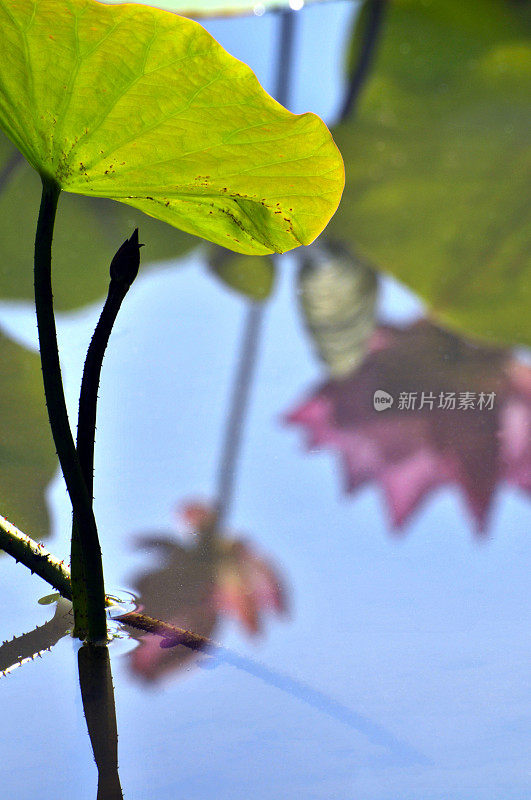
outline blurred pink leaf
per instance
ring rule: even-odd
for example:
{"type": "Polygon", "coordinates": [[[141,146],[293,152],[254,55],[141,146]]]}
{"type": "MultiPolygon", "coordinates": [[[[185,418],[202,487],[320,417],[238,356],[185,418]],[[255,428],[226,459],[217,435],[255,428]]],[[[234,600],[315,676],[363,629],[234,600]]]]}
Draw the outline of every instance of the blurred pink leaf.
{"type": "Polygon", "coordinates": [[[484,532],[488,514],[497,484],[504,481],[529,491],[531,485],[531,369],[513,357],[510,352],[474,346],[424,320],[405,328],[382,326],[374,332],[366,359],[357,371],[342,379],[330,380],[318,387],[306,400],[287,415],[286,422],[302,426],[307,435],[308,448],[330,448],[340,453],[346,492],[352,492],[368,481],[379,481],[383,488],[394,527],[400,528],[421,502],[438,486],[454,484],[460,487],[476,522],[478,532],[484,532]],[[439,395],[450,393],[495,393],[493,408],[446,409],[437,407],[439,395]],[[423,392],[435,396],[435,404],[409,410],[399,407],[400,393],[414,393],[419,400],[423,392]],[[387,410],[374,410],[373,397],[377,390],[388,392],[395,400],[387,410]]]}
{"type": "MultiPolygon", "coordinates": [[[[159,557],[159,564],[133,581],[137,596],[138,610],[149,616],[212,639],[222,616],[229,616],[238,621],[248,634],[255,635],[261,631],[265,611],[272,611],[282,615],[286,610],[286,591],[277,570],[246,541],[230,538],[216,528],[216,516],[210,507],[201,503],[188,503],[183,508],[181,518],[188,528],[189,533],[182,542],[168,535],[148,535],[136,540],[140,547],[154,551],[159,557]]],[[[181,644],[170,647],[157,635],[136,632],[131,634],[139,640],[139,645],[130,655],[130,665],[136,675],[148,681],[156,681],[165,674],[179,670],[196,660],[196,654],[181,644]]]]}

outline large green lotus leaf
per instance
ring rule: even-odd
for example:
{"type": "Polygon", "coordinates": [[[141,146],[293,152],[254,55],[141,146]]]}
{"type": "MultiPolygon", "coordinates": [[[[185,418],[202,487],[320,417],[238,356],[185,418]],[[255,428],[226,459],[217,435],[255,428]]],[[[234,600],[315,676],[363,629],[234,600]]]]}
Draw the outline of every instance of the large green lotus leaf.
{"type": "Polygon", "coordinates": [[[198,23],[160,10],[132,4],[109,6],[90,0],[0,0],[0,125],[36,170],[70,192],[119,200],[186,231],[247,254],[282,252],[315,239],[338,205],[344,181],[342,159],[324,123],[313,114],[293,115],[266,94],[249,68],[229,55],[198,23]]]}
{"type": "Polygon", "coordinates": [[[39,356],[15,343],[0,331],[0,513],[37,540],[48,534],[49,523],[44,494],[46,488],[54,474],[58,464],[48,422],[43,390],[39,356]]]}
{"type": "MultiPolygon", "coordinates": [[[[305,5],[325,1],[322,0],[298,0],[261,0],[155,0],[151,3],[147,0],[139,0],[140,5],[154,5],[159,8],[186,16],[197,18],[205,17],[224,16],[253,13],[259,16],[269,10],[277,10],[293,8],[298,9],[305,5]]],[[[101,0],[106,4],[112,5],[117,4],[121,0],[101,0]]]]}
{"type": "MultiPolygon", "coordinates": [[[[139,227],[141,239],[146,245],[142,252],[142,270],[155,262],[180,256],[198,242],[194,237],[145,215],[133,208],[111,201],[64,194],[61,199],[54,240],[54,298],[56,310],[66,310],[92,302],[104,296],[108,287],[110,261],[121,243],[131,234],[135,227],[139,227]]],[[[41,186],[39,177],[21,155],[2,185],[0,180],[0,299],[32,299],[34,291],[32,265],[36,215],[39,203],[41,186]]],[[[18,152],[0,131],[0,176],[18,152]]]]}
{"type": "Polygon", "coordinates": [[[480,337],[507,342],[531,342],[531,280],[529,254],[529,98],[531,94],[531,53],[521,12],[516,3],[494,0],[436,0],[397,0],[389,5],[373,71],[354,117],[335,128],[335,136],[346,160],[347,178],[345,198],[330,228],[335,235],[353,243],[362,256],[402,280],[421,295],[442,322],[480,337]]]}

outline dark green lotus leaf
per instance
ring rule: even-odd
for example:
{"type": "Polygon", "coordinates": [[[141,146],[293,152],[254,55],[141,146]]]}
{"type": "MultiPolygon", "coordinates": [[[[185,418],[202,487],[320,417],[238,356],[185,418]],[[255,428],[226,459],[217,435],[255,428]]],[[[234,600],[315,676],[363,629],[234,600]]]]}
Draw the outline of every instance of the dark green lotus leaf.
{"type": "Polygon", "coordinates": [[[210,252],[208,261],[211,271],[228,287],[254,301],[263,301],[267,299],[273,290],[275,279],[275,265],[273,259],[267,256],[251,256],[235,253],[222,247],[217,247],[210,252]]]}
{"type": "Polygon", "coordinates": [[[50,431],[45,405],[39,356],[14,342],[0,331],[0,513],[33,538],[39,540],[48,534],[49,522],[44,493],[57,468],[58,463],[50,431]]]}
{"type": "Polygon", "coordinates": [[[359,253],[372,263],[397,277],[422,296],[440,321],[468,333],[494,341],[531,343],[531,286],[529,194],[530,141],[529,132],[529,98],[531,94],[531,51],[522,4],[505,0],[438,0],[398,0],[389,3],[374,67],[354,117],[337,126],[334,133],[345,159],[348,175],[344,201],[330,228],[336,237],[352,242],[359,253]]]}
{"type": "MultiPolygon", "coordinates": [[[[189,235],[143,214],[135,209],[115,202],[62,193],[54,240],[54,297],[56,310],[67,310],[92,302],[104,296],[108,287],[110,262],[119,245],[138,227],[145,246],[142,251],[142,270],[156,262],[178,257],[197,244],[197,240],[189,235]]],[[[33,299],[33,249],[36,216],[40,200],[41,184],[38,176],[4,135],[0,131],[0,299],[33,299]]]]}

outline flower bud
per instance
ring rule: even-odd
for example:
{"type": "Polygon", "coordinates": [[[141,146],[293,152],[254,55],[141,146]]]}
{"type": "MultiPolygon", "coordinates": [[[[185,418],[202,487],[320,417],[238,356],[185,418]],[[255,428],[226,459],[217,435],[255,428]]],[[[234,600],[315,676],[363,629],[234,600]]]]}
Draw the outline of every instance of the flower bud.
{"type": "Polygon", "coordinates": [[[136,228],[130,238],[125,241],[120,247],[111,261],[110,270],[111,280],[126,284],[128,288],[132,284],[138,273],[140,261],[140,249],[143,245],[138,243],[138,228],[136,228]]]}

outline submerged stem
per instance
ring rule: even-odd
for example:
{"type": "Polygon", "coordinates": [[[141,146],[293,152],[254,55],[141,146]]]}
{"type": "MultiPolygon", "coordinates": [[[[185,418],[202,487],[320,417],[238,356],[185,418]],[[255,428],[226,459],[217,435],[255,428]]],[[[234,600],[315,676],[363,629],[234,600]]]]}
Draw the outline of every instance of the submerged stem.
{"type": "Polygon", "coordinates": [[[114,693],[109,652],[107,647],[94,648],[85,643],[78,651],[78,662],[80,689],[88,731],[98,772],[97,800],[124,800],[118,770],[118,739],[114,693]]]}
{"type": "Polygon", "coordinates": [[[57,343],[51,280],[51,251],[54,225],[60,188],[53,180],[42,177],[42,195],[36,234],[34,268],[36,309],[42,370],[45,394],[51,428],[57,452],[78,527],[86,587],[86,612],[89,640],[94,643],[106,640],[107,636],[103,574],[99,541],[90,498],[83,476],[70,428],[64,394],[57,343]]]}

